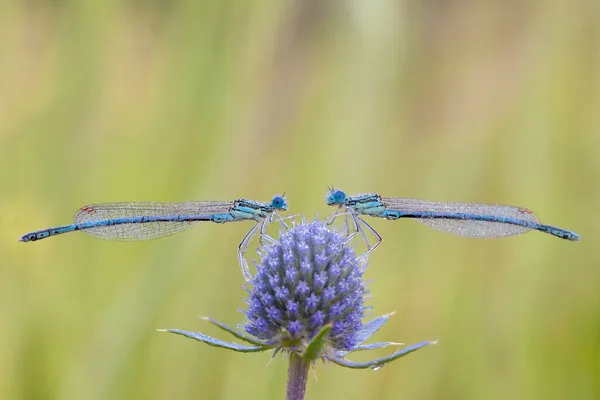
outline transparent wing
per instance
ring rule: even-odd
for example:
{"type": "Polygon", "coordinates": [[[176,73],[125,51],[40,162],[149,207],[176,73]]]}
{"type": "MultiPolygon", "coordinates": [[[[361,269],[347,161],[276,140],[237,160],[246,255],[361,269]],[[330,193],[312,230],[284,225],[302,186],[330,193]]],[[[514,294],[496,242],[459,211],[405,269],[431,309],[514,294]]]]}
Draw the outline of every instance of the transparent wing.
{"type": "Polygon", "coordinates": [[[411,218],[415,218],[423,224],[435,229],[460,236],[475,238],[493,238],[520,234],[536,228],[532,226],[527,227],[509,223],[510,220],[526,221],[533,225],[539,225],[540,221],[536,215],[530,210],[514,206],[470,203],[444,202],[437,202],[417,199],[397,198],[381,198],[388,209],[414,214],[411,218]],[[472,220],[468,218],[489,217],[490,221],[472,220]]]}
{"type": "MultiPolygon", "coordinates": [[[[165,217],[183,215],[227,213],[233,206],[233,202],[193,202],[171,203],[149,202],[125,202],[121,203],[110,203],[94,204],[79,208],[74,217],[74,224],[82,224],[106,221],[125,218],[146,217],[165,217]]],[[[81,230],[85,233],[103,239],[127,241],[144,240],[167,236],[183,230],[199,221],[158,221],[160,222],[130,223],[92,227],[81,230]]]]}

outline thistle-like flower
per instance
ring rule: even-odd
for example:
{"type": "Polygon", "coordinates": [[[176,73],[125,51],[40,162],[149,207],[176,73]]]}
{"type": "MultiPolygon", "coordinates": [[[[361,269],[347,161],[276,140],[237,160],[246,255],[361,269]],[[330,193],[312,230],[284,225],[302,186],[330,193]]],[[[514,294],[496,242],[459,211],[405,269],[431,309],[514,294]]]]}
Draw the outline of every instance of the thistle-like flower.
{"type": "Polygon", "coordinates": [[[288,389],[288,399],[302,399],[304,394],[308,369],[317,360],[329,361],[348,368],[366,368],[377,369],[390,362],[434,342],[426,341],[405,348],[385,357],[366,362],[358,363],[347,360],[346,356],[355,351],[376,349],[401,343],[386,342],[363,344],[386,323],[392,314],[380,316],[363,325],[362,321],[367,309],[364,305],[365,291],[363,280],[363,263],[359,262],[354,250],[347,242],[347,237],[338,233],[324,222],[315,221],[296,225],[281,233],[279,240],[260,249],[261,261],[251,282],[252,288],[249,292],[248,306],[243,331],[232,328],[211,318],[205,319],[250,345],[226,342],[198,333],[172,329],[166,330],[210,345],[240,352],[260,352],[273,349],[275,354],[280,351],[290,354],[290,363],[288,389]]]}

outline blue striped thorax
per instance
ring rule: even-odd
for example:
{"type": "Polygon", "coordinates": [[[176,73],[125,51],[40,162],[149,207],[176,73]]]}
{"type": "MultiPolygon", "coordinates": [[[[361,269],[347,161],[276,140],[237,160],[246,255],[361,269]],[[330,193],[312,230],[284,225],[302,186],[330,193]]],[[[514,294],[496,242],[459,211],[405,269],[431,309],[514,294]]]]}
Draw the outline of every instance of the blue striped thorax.
{"type": "Polygon", "coordinates": [[[231,213],[235,219],[254,219],[258,220],[263,218],[267,218],[271,213],[277,210],[288,210],[288,204],[283,196],[275,196],[270,203],[268,203],[251,200],[240,199],[235,201],[231,213]]]}
{"type": "Polygon", "coordinates": [[[328,205],[336,205],[342,207],[348,207],[360,214],[373,215],[380,215],[385,210],[385,206],[383,204],[379,195],[371,193],[354,196],[348,196],[341,190],[330,189],[326,197],[326,201],[328,205]]]}

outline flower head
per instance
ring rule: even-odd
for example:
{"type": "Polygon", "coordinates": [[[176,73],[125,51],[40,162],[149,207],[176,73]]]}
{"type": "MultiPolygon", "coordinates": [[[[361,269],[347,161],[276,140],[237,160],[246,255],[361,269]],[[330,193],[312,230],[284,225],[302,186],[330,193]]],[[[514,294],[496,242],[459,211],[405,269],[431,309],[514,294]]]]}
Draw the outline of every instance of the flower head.
{"type": "Polygon", "coordinates": [[[333,350],[350,350],[357,344],[357,335],[361,328],[364,311],[364,289],[361,270],[353,249],[344,242],[346,238],[331,229],[323,222],[315,221],[295,226],[280,235],[279,241],[267,248],[257,269],[257,273],[251,282],[253,287],[249,298],[245,331],[249,334],[270,343],[276,343],[281,348],[297,351],[305,349],[308,344],[325,326],[331,325],[327,343],[333,350]]]}

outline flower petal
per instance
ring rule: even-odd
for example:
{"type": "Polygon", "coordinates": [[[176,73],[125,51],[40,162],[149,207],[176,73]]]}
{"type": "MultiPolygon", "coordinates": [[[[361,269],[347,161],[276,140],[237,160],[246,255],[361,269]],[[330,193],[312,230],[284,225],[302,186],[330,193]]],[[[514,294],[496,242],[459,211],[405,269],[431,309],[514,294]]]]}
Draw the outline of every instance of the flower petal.
{"type": "MultiPolygon", "coordinates": [[[[360,345],[366,341],[384,325],[390,318],[396,312],[392,312],[378,317],[373,319],[364,325],[361,330],[357,334],[357,343],[355,349],[360,345]]],[[[338,356],[343,358],[346,355],[350,353],[355,350],[354,349],[349,351],[344,351],[338,352],[338,356]]]]}
{"type": "Polygon", "coordinates": [[[415,344],[404,349],[398,351],[386,357],[381,358],[366,362],[361,363],[357,363],[340,358],[334,357],[329,356],[328,359],[338,365],[349,368],[356,369],[364,369],[368,368],[373,369],[378,369],[386,364],[417,350],[428,345],[435,344],[438,342],[434,341],[426,341],[415,344]]]}
{"type": "Polygon", "coordinates": [[[176,334],[200,341],[207,344],[211,346],[228,349],[234,351],[247,353],[256,352],[260,352],[265,351],[270,349],[272,347],[262,346],[245,346],[234,343],[222,341],[208,336],[200,333],[186,331],[175,329],[167,329],[163,330],[158,330],[176,334]]]}
{"type": "Polygon", "coordinates": [[[357,335],[357,344],[361,344],[368,339],[375,333],[389,320],[391,316],[395,314],[395,312],[392,312],[373,319],[366,324],[362,328],[357,335]]]}
{"type": "Polygon", "coordinates": [[[247,334],[237,330],[225,324],[210,317],[201,316],[200,318],[210,322],[223,330],[244,341],[255,345],[267,347],[275,347],[265,342],[252,337],[247,334]]]}

